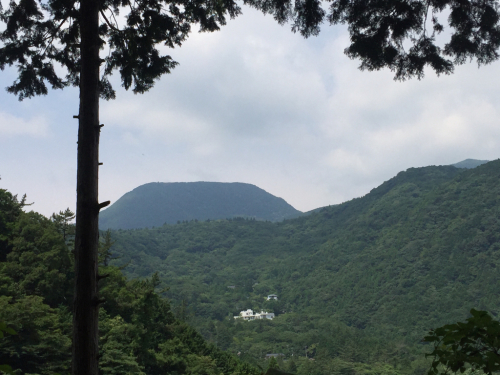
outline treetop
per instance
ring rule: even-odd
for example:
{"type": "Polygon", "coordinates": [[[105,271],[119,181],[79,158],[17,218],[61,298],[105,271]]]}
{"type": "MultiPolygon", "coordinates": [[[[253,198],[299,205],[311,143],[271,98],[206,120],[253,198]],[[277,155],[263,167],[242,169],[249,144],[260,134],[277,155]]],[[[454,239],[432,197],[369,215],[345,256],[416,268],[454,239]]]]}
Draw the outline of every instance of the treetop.
{"type": "MultiPolygon", "coordinates": [[[[500,43],[499,10],[497,0],[334,0],[327,2],[316,0],[243,0],[244,4],[271,15],[281,24],[290,23],[292,31],[307,37],[318,34],[321,26],[326,20],[330,25],[347,24],[351,44],[344,50],[348,57],[361,60],[360,68],[368,70],[390,69],[398,80],[424,76],[424,68],[429,67],[438,74],[451,74],[455,66],[475,59],[480,66],[497,60],[500,43]],[[438,43],[437,36],[449,36],[447,42],[438,43]]],[[[97,42],[106,56],[102,58],[101,97],[112,100],[116,93],[107,78],[116,70],[120,73],[122,86],[136,93],[148,91],[163,74],[169,73],[178,63],[169,55],[162,54],[159,49],[160,44],[172,48],[182,45],[189,35],[192,25],[197,24],[202,32],[216,31],[226,24],[227,18],[233,18],[241,14],[240,4],[233,0],[98,0],[101,23],[97,42]]],[[[6,25],[0,36],[0,69],[14,65],[19,71],[18,77],[7,90],[22,99],[47,93],[47,85],[58,90],[70,85],[78,86],[80,66],[80,2],[75,0],[21,0],[10,2],[8,6],[0,11],[0,21],[6,25]],[[57,66],[62,66],[66,72],[61,74],[57,66]]]]}

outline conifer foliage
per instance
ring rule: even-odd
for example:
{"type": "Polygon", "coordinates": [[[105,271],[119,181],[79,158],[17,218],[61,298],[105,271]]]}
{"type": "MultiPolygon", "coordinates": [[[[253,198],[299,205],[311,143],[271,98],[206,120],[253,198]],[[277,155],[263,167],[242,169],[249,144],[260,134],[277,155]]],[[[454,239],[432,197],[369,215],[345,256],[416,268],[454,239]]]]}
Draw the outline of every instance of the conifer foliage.
{"type": "MultiPolygon", "coordinates": [[[[423,77],[423,68],[428,65],[439,73],[451,73],[454,65],[476,58],[479,64],[487,64],[497,59],[500,41],[498,0],[473,1],[445,0],[422,1],[399,0],[393,1],[367,0],[337,0],[329,2],[329,11],[317,0],[280,1],[264,0],[247,0],[243,3],[273,15],[279,23],[292,22],[292,29],[306,36],[318,34],[321,23],[326,20],[333,24],[348,24],[352,44],[344,51],[348,56],[362,60],[361,68],[371,70],[388,67],[396,72],[396,77],[402,79],[413,76],[423,77]],[[450,40],[439,47],[435,38],[444,31],[446,22],[450,32],[450,40]]],[[[115,98],[115,93],[107,78],[114,70],[118,70],[124,87],[138,93],[146,92],[162,74],[168,73],[178,64],[168,55],[162,55],[158,48],[162,44],[172,48],[180,45],[186,40],[193,24],[199,24],[202,31],[215,31],[226,23],[226,17],[234,17],[242,13],[239,5],[233,0],[214,1],[170,0],[100,0],[95,2],[100,18],[96,42],[100,48],[107,48],[109,53],[99,63],[105,63],[100,82],[100,95],[106,99],[115,98]],[[125,21],[117,23],[118,14],[125,21]]],[[[58,90],[69,85],[79,86],[80,79],[81,57],[85,52],[81,50],[81,28],[82,17],[80,0],[55,0],[47,2],[36,0],[22,0],[11,4],[0,15],[7,28],[0,34],[3,45],[0,51],[0,68],[15,65],[19,72],[18,78],[7,90],[22,99],[47,93],[47,84],[58,90]],[[57,74],[55,64],[66,68],[66,75],[57,74]]]]}
{"type": "Polygon", "coordinates": [[[431,67],[437,74],[451,74],[454,66],[475,59],[479,65],[490,63],[498,58],[498,49],[500,45],[499,9],[497,0],[416,0],[338,0],[332,1],[328,18],[331,24],[341,23],[348,25],[352,43],[344,51],[349,57],[361,60],[360,69],[375,70],[388,67],[395,73],[395,78],[401,80],[412,77],[423,78],[425,66],[431,67]],[[437,38],[443,31],[450,38],[444,44],[438,43],[437,38]]]}
{"type": "MultiPolygon", "coordinates": [[[[48,85],[54,89],[61,89],[69,85],[80,86],[82,61],[87,51],[82,48],[83,31],[89,22],[84,11],[86,4],[91,4],[98,16],[97,29],[92,31],[91,41],[95,48],[107,50],[105,56],[94,62],[99,65],[104,64],[103,74],[100,78],[100,94],[102,98],[111,99],[115,97],[115,92],[107,78],[118,69],[124,89],[132,88],[135,93],[143,93],[149,90],[160,76],[171,71],[178,64],[168,55],[162,55],[158,47],[164,45],[171,48],[181,45],[187,38],[193,24],[198,24],[202,32],[218,31],[221,25],[225,25],[227,17],[233,18],[241,13],[239,5],[233,0],[214,1],[170,0],[103,0],[95,1],[53,0],[48,2],[37,0],[21,0],[10,4],[0,13],[0,18],[7,28],[0,35],[1,46],[0,51],[0,69],[13,65],[17,67],[19,76],[7,90],[18,96],[20,100],[38,95],[48,94],[48,85]],[[63,66],[67,72],[61,75],[56,66],[63,66]]],[[[244,2],[273,15],[281,24],[293,19],[293,30],[308,36],[319,32],[318,25],[322,22],[324,15],[318,0],[297,1],[294,6],[291,1],[272,1],[250,0],[244,2]]]]}

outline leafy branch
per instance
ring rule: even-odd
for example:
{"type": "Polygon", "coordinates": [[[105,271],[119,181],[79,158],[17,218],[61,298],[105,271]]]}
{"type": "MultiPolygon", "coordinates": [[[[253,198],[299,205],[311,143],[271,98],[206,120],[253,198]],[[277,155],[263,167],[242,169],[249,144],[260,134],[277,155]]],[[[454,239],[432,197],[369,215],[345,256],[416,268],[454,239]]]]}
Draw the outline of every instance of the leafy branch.
{"type": "Polygon", "coordinates": [[[427,375],[433,375],[455,373],[459,371],[462,373],[469,368],[482,371],[489,375],[500,370],[500,322],[494,319],[485,311],[480,311],[473,309],[469,312],[473,315],[464,322],[460,322],[453,324],[449,324],[439,328],[430,331],[430,334],[424,338],[424,342],[434,343],[434,350],[430,353],[425,356],[434,358],[430,369],[427,375]]]}

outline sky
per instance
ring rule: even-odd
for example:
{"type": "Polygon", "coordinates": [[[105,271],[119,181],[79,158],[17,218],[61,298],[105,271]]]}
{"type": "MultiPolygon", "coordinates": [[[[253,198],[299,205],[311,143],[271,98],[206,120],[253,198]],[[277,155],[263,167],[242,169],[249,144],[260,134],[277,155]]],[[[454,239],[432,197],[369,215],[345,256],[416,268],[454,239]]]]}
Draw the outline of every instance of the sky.
{"type": "MultiPolygon", "coordinates": [[[[496,77],[500,77],[500,62],[478,69],[475,62],[458,67],[453,75],[438,77],[429,70],[424,79],[396,82],[391,71],[365,72],[358,70],[359,61],[351,60],[342,53],[349,40],[345,27],[324,25],[319,36],[306,39],[291,32],[289,25],[280,26],[270,17],[245,7],[242,15],[231,21],[218,32],[210,34],[193,33],[183,46],[167,52],[181,64],[159,81],[151,91],[140,96],[120,88],[117,77],[112,77],[117,93],[117,100],[100,103],[102,128],[100,152],[100,201],[110,200],[114,202],[127,192],[145,183],[198,181],[243,182],[256,185],[302,211],[340,203],[366,194],[401,171],[414,167],[452,164],[468,158],[490,160],[500,158],[500,86],[496,77]]],[[[0,89],[0,187],[20,196],[27,193],[27,201],[35,203],[29,208],[46,215],[76,206],[76,147],[78,121],[72,118],[78,113],[78,90],[69,88],[62,91],[50,91],[48,95],[19,102],[15,96],[0,89]]],[[[15,69],[7,69],[0,73],[0,87],[7,87],[16,77],[15,69]]]]}

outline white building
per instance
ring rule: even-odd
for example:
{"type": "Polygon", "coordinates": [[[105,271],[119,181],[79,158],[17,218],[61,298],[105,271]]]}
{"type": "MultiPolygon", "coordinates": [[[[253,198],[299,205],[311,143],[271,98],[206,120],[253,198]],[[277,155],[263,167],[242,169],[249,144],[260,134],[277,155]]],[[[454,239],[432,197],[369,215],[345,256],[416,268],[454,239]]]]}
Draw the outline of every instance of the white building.
{"type": "Polygon", "coordinates": [[[275,316],[275,314],[262,311],[259,313],[254,313],[253,310],[249,309],[245,311],[241,311],[239,315],[238,316],[234,316],[234,319],[252,320],[263,319],[268,319],[272,320],[275,316]]]}

